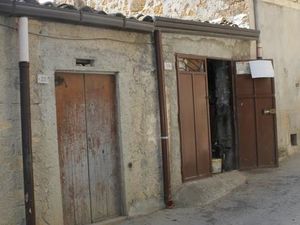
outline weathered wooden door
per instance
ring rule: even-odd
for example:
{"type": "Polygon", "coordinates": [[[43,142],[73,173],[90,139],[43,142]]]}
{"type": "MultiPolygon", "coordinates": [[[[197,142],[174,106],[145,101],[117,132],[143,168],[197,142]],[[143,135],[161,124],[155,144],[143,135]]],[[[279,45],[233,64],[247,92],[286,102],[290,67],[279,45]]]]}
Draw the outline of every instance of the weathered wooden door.
{"type": "Polygon", "coordinates": [[[83,225],[97,222],[112,217],[119,216],[121,212],[120,179],[119,166],[119,155],[117,149],[116,110],[115,77],[108,75],[70,74],[64,73],[57,73],[55,78],[56,88],[56,98],[58,138],[60,161],[63,201],[64,219],[65,225],[83,225]]]}
{"type": "Polygon", "coordinates": [[[182,167],[182,173],[183,181],[187,181],[207,176],[209,176],[211,172],[211,148],[210,139],[209,116],[208,89],[207,81],[206,60],[200,57],[186,56],[179,55],[177,58],[178,86],[179,110],[180,129],[181,141],[182,167]]]}
{"type": "Polygon", "coordinates": [[[275,101],[274,78],[264,78],[252,79],[249,69],[247,69],[247,62],[236,62],[235,86],[236,92],[236,109],[238,133],[239,165],[240,169],[248,169],[260,167],[272,167],[277,165],[277,147],[276,126],[275,101]]]}

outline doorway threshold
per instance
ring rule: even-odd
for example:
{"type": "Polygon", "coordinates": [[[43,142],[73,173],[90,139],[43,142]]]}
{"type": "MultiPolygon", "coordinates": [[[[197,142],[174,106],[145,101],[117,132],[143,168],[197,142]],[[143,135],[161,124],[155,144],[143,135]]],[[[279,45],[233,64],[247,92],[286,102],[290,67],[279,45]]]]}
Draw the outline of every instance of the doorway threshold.
{"type": "Polygon", "coordinates": [[[211,203],[225,196],[233,191],[233,190],[246,183],[246,176],[242,173],[236,170],[232,171],[223,173],[215,174],[211,177],[191,182],[184,183],[181,187],[175,194],[174,198],[175,206],[179,208],[200,207],[211,203]]]}
{"type": "Polygon", "coordinates": [[[121,217],[118,217],[110,219],[103,221],[90,224],[91,225],[118,225],[125,221],[128,217],[124,216],[119,216],[121,217]]]}

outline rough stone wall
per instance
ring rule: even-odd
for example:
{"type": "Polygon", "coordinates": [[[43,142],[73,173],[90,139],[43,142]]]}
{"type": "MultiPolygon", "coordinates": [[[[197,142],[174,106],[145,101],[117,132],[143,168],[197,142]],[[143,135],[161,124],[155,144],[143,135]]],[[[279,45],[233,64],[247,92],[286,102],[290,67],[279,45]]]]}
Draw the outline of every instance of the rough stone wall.
{"type": "MultiPolygon", "coordinates": [[[[20,133],[20,116],[19,93],[18,58],[17,40],[17,36],[15,31],[0,25],[0,88],[0,159],[0,166],[1,164],[0,174],[0,225],[9,225],[24,224],[24,218],[25,212],[24,208],[23,187],[22,156],[20,133]]],[[[15,19],[0,16],[0,24],[8,26],[15,26],[15,19]]]]}
{"type": "Polygon", "coordinates": [[[173,66],[172,70],[165,71],[166,79],[166,88],[169,125],[170,133],[169,131],[170,138],[171,172],[172,190],[175,194],[181,186],[182,182],[181,171],[181,162],[180,139],[180,133],[178,119],[178,101],[177,80],[175,64],[175,53],[192,54],[202,56],[206,56],[209,58],[221,58],[230,60],[233,59],[248,59],[250,56],[250,41],[246,41],[222,38],[215,38],[199,36],[176,34],[171,34],[163,33],[163,50],[165,62],[171,62],[173,66]]]}
{"type": "Polygon", "coordinates": [[[298,143],[300,143],[300,117],[299,113],[300,109],[299,105],[300,97],[300,74],[299,53],[300,45],[299,38],[300,32],[299,28],[300,14],[300,6],[299,1],[285,0],[260,0],[258,7],[258,20],[259,28],[261,31],[261,39],[263,47],[263,54],[264,58],[270,58],[274,59],[277,112],[278,141],[279,153],[281,158],[300,149],[298,146],[291,146],[290,139],[290,134],[298,134],[298,143]]]}
{"type": "Polygon", "coordinates": [[[222,18],[226,18],[227,20],[232,21],[242,26],[249,26],[249,0],[184,0],[186,1],[178,0],[57,0],[57,2],[62,3],[64,2],[78,6],[88,5],[98,9],[104,10],[109,13],[122,12],[128,16],[140,14],[161,16],[194,20],[211,21],[219,22],[222,18]]]}

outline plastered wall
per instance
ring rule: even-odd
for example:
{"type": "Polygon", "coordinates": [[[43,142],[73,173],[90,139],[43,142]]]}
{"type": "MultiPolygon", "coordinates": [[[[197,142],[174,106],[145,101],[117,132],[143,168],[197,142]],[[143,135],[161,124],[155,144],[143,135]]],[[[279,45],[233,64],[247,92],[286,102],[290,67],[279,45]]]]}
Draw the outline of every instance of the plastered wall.
{"type": "Polygon", "coordinates": [[[298,134],[298,142],[299,144],[300,126],[300,117],[299,112],[300,108],[299,104],[300,96],[300,74],[299,53],[300,45],[299,38],[300,32],[299,28],[300,14],[300,3],[296,1],[291,1],[285,0],[281,1],[269,0],[259,0],[257,20],[259,26],[258,28],[261,32],[261,40],[263,47],[263,58],[270,58],[274,60],[276,94],[277,112],[277,123],[278,139],[279,155],[281,159],[299,150],[299,146],[291,146],[290,137],[291,134],[298,134]]]}
{"type": "Polygon", "coordinates": [[[181,186],[182,182],[181,171],[181,162],[180,139],[178,116],[178,102],[177,79],[175,64],[175,53],[191,54],[201,56],[205,56],[209,58],[222,58],[227,60],[236,59],[248,59],[250,56],[250,41],[246,41],[222,38],[216,38],[200,36],[173,34],[163,33],[163,51],[165,62],[172,63],[174,69],[165,71],[166,79],[167,102],[170,134],[171,164],[171,174],[172,190],[175,195],[177,191],[181,186]]]}
{"type": "MultiPolygon", "coordinates": [[[[163,199],[158,97],[155,62],[152,35],[120,31],[30,20],[30,53],[31,99],[35,187],[36,199],[36,209],[38,225],[63,225],[62,203],[57,136],[54,77],[55,71],[68,71],[84,73],[108,73],[117,78],[119,138],[121,162],[124,215],[137,215],[150,212],[164,207],[163,199]],[[93,67],[82,67],[75,64],[76,58],[87,58],[96,60],[93,67]],[[37,74],[43,74],[49,77],[49,84],[37,84],[37,74]],[[132,168],[128,166],[131,162],[132,168]]],[[[0,211],[1,225],[24,224],[24,215],[22,165],[20,138],[18,69],[17,60],[17,34],[15,30],[0,26],[0,31],[4,38],[0,40],[0,48],[3,60],[0,68],[1,78],[1,109],[0,127],[1,141],[4,150],[0,152],[3,169],[0,174],[6,182],[1,182],[1,198],[0,211]]],[[[236,59],[249,59],[251,41],[188,35],[163,33],[163,51],[165,62],[172,62],[173,68],[165,72],[166,78],[167,100],[170,134],[171,172],[172,190],[175,194],[181,186],[181,164],[176,74],[175,65],[175,53],[193,54],[211,58],[236,59]]],[[[14,27],[16,19],[0,17],[1,23],[14,27]]]]}
{"type": "Polygon", "coordinates": [[[34,48],[31,52],[31,59],[34,63],[31,68],[32,101],[32,111],[34,150],[36,161],[34,169],[38,171],[35,175],[36,180],[41,182],[36,184],[37,192],[37,203],[40,207],[38,212],[40,222],[44,217],[51,224],[58,224],[53,219],[51,212],[58,215],[61,210],[57,203],[61,201],[59,178],[55,101],[54,75],[55,71],[69,71],[88,72],[100,74],[108,72],[116,75],[117,81],[118,121],[120,153],[122,165],[120,169],[122,176],[124,215],[134,215],[144,212],[150,212],[162,207],[162,183],[160,139],[158,98],[152,37],[148,34],[141,34],[62,24],[31,21],[30,30],[34,33],[43,35],[32,35],[30,42],[34,48]],[[95,60],[93,67],[86,68],[75,66],[75,58],[87,58],[95,60]],[[40,73],[50,76],[49,85],[36,84],[36,76],[40,73]],[[132,168],[127,167],[132,162],[132,168]]]}
{"type": "MultiPolygon", "coordinates": [[[[131,216],[143,213],[148,213],[163,207],[159,111],[154,51],[151,35],[94,28],[30,20],[29,24],[30,36],[30,62],[32,128],[36,209],[37,225],[63,225],[62,201],[57,134],[54,75],[56,71],[66,71],[102,74],[110,73],[117,78],[118,113],[118,122],[122,181],[122,194],[123,214],[131,216]],[[86,58],[96,60],[93,67],[79,67],[75,65],[76,58],[86,58]],[[42,74],[48,76],[49,84],[37,84],[37,74],[42,74]],[[131,162],[132,168],[128,166],[131,162]]],[[[0,158],[1,165],[0,176],[1,180],[0,199],[0,225],[19,225],[24,224],[24,213],[22,160],[20,136],[20,126],[19,99],[17,34],[16,30],[0,27],[0,51],[1,57],[0,64],[1,86],[0,105],[0,141],[1,145],[0,158]]],[[[0,17],[0,23],[15,27],[15,18],[0,17]]]]}
{"type": "MultiPolygon", "coordinates": [[[[122,179],[124,215],[136,215],[153,211],[163,207],[163,200],[158,98],[152,35],[117,31],[56,23],[42,22],[30,20],[31,99],[35,185],[37,220],[39,225],[63,225],[62,202],[58,153],[54,76],[55,71],[89,72],[98,74],[109,73],[117,77],[119,133],[122,179]],[[75,65],[75,58],[88,58],[96,60],[94,67],[79,67],[75,65]],[[37,73],[49,76],[49,84],[37,84],[37,73]],[[132,168],[127,167],[132,162],[132,168]]],[[[259,0],[258,22],[263,46],[264,58],[274,59],[277,108],[278,141],[280,157],[284,157],[299,149],[290,145],[290,134],[295,133],[300,135],[299,101],[300,95],[300,73],[299,54],[300,44],[298,40],[300,33],[298,20],[300,21],[299,3],[271,2],[271,0],[259,0]]],[[[24,212],[22,158],[20,135],[20,118],[18,66],[17,31],[8,27],[16,27],[16,18],[0,16],[0,93],[0,162],[1,166],[0,175],[1,182],[0,197],[0,225],[24,224],[24,212]]],[[[175,65],[175,53],[195,54],[212,58],[237,59],[250,59],[250,41],[164,33],[163,37],[164,61],[172,63],[174,69],[166,71],[167,98],[170,135],[172,189],[175,194],[181,185],[181,165],[176,74],[175,65]]]]}
{"type": "Polygon", "coordinates": [[[17,36],[15,31],[3,26],[15,26],[15,18],[0,17],[0,83],[0,162],[1,167],[0,172],[0,225],[7,225],[24,224],[24,213],[23,183],[22,160],[20,123],[19,90],[18,62],[17,47],[17,36]]]}

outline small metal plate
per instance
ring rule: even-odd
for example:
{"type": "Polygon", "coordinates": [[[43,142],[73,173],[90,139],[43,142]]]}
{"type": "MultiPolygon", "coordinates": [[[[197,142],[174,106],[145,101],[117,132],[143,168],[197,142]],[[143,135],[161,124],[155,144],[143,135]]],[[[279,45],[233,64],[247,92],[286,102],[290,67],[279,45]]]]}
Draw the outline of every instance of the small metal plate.
{"type": "Polygon", "coordinates": [[[37,83],[42,84],[48,84],[49,82],[49,76],[42,74],[38,74],[37,79],[37,83]]]}

